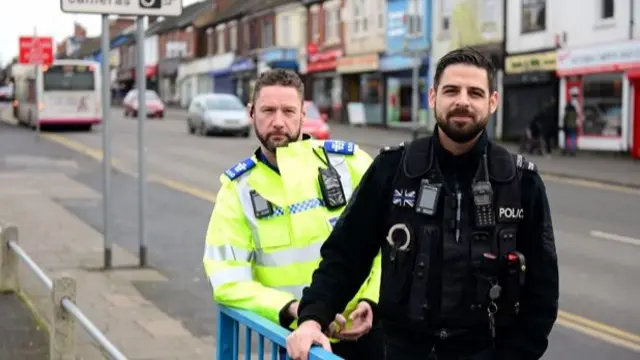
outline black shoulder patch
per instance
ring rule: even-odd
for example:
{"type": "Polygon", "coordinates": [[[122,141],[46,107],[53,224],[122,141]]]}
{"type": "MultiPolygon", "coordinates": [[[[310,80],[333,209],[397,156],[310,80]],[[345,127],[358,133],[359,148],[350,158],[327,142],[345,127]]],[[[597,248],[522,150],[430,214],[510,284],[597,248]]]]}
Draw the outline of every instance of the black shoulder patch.
{"type": "Polygon", "coordinates": [[[379,152],[380,154],[389,152],[400,151],[404,149],[405,147],[405,143],[403,142],[398,145],[394,146],[386,146],[381,149],[380,150],[379,152]]]}
{"type": "Polygon", "coordinates": [[[523,156],[521,154],[517,154],[516,157],[516,167],[520,169],[528,171],[537,172],[537,166],[533,162],[528,160],[523,156]]]}

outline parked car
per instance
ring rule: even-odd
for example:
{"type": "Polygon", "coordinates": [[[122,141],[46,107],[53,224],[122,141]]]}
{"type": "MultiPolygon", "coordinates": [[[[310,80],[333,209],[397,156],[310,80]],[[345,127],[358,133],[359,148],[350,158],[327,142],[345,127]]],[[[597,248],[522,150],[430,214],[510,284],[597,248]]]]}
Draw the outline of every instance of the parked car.
{"type": "Polygon", "coordinates": [[[330,138],[330,128],[327,123],[327,115],[319,111],[315,104],[311,101],[304,101],[304,107],[306,114],[305,118],[302,125],[302,132],[311,135],[313,138],[325,140],[330,138]]]}
{"type": "MultiPolygon", "coordinates": [[[[156,92],[152,90],[147,90],[145,94],[146,96],[146,108],[147,116],[149,117],[164,118],[165,106],[164,104],[156,92]]],[[[138,111],[138,89],[132,89],[127,94],[123,100],[124,112],[124,117],[130,116],[137,117],[138,111]]]]}
{"type": "Polygon", "coordinates": [[[197,134],[205,136],[215,133],[226,133],[240,135],[244,137],[249,137],[251,128],[251,124],[247,110],[240,99],[236,96],[231,94],[218,94],[210,93],[196,96],[192,101],[188,109],[187,122],[187,127],[190,134],[197,134]]]}

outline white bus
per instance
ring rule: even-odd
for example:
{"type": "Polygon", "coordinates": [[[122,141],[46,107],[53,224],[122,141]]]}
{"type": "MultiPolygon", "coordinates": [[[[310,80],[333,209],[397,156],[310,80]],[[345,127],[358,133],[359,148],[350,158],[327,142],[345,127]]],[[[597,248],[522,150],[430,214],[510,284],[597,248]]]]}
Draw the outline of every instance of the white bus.
{"type": "Polygon", "coordinates": [[[13,65],[12,70],[12,75],[14,79],[14,112],[19,124],[35,128],[38,122],[42,128],[48,125],[80,127],[90,131],[92,125],[100,124],[102,120],[100,64],[94,61],[82,60],[55,60],[53,64],[38,67],[31,65],[13,65]]]}

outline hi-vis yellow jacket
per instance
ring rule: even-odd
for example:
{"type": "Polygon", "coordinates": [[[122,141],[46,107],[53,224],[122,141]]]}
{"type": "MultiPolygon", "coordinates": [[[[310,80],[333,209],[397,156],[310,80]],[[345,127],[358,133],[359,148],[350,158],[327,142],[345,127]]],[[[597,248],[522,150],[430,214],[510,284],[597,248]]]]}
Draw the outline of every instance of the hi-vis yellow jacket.
{"type": "MultiPolygon", "coordinates": [[[[227,306],[249,310],[278,323],[280,310],[290,301],[301,298],[303,288],[311,283],[312,274],[319,264],[321,246],[327,238],[344,207],[332,211],[324,207],[318,180],[319,167],[325,168],[323,147],[332,165],[340,175],[342,186],[348,200],[372,161],[371,157],[353,143],[333,140],[302,140],[277,149],[278,168],[280,175],[253,156],[242,161],[219,177],[222,183],[207,231],[205,252],[203,262],[216,302],[227,306]],[[252,202],[253,191],[272,204],[273,210],[269,217],[256,216],[252,202]]],[[[379,295],[381,264],[379,254],[374,263],[370,275],[352,301],[346,306],[344,314],[348,315],[363,298],[377,303],[379,295]]]]}

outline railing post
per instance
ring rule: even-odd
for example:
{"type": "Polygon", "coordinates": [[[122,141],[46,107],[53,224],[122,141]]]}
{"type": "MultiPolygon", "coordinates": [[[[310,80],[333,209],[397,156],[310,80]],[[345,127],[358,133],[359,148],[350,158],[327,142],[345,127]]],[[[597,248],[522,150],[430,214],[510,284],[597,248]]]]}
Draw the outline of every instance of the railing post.
{"type": "Polygon", "coordinates": [[[18,256],[9,246],[9,242],[18,243],[18,228],[14,225],[0,223],[0,292],[14,292],[18,290],[19,284],[19,275],[18,277],[19,261],[18,256]]]}
{"type": "Polygon", "coordinates": [[[52,327],[50,334],[50,360],[75,360],[76,334],[76,326],[74,318],[65,309],[62,304],[62,300],[66,298],[72,302],[76,302],[76,283],[74,279],[67,276],[53,279],[53,289],[51,296],[53,306],[52,327]]]}
{"type": "Polygon", "coordinates": [[[216,343],[217,355],[216,360],[232,360],[237,359],[237,355],[234,354],[237,350],[234,345],[235,338],[237,337],[237,327],[234,326],[235,320],[230,316],[221,311],[218,311],[217,341],[216,343]]]}

